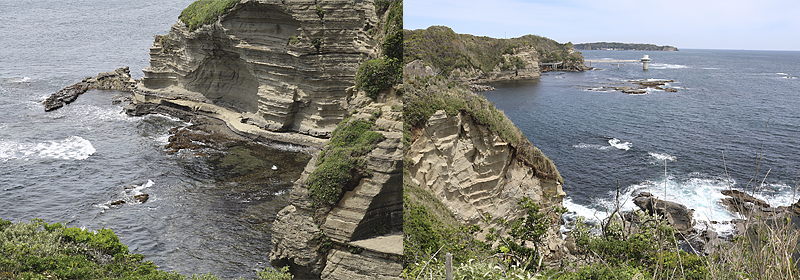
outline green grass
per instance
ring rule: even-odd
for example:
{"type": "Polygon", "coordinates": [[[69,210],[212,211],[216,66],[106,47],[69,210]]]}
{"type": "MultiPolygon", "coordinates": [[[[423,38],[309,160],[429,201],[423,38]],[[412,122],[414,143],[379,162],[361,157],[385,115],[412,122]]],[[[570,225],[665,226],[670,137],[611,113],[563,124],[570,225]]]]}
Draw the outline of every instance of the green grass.
{"type": "Polygon", "coordinates": [[[403,202],[403,210],[404,254],[403,258],[404,270],[403,274],[406,279],[412,279],[422,273],[427,274],[426,264],[435,270],[437,266],[443,265],[446,252],[454,253],[454,263],[463,263],[475,258],[482,259],[487,257],[491,254],[489,246],[474,237],[474,233],[480,229],[461,225],[456,219],[452,212],[429,192],[410,181],[410,175],[406,174],[404,178],[403,202]]]}
{"type": "Polygon", "coordinates": [[[203,25],[215,22],[219,16],[224,14],[237,3],[241,0],[197,0],[191,4],[181,12],[179,18],[192,32],[203,25]]]}
{"type": "Polygon", "coordinates": [[[409,77],[404,84],[405,89],[403,114],[404,118],[404,145],[411,145],[411,130],[423,127],[425,123],[437,110],[444,110],[448,117],[454,116],[461,111],[471,116],[480,124],[485,125],[502,139],[509,143],[522,161],[535,169],[537,177],[557,180],[563,184],[563,180],[554,164],[538,148],[534,147],[516,126],[507,118],[503,112],[495,108],[494,104],[486,100],[483,96],[473,93],[463,84],[451,81],[439,76],[423,77],[424,78],[409,77]]]}
{"type": "Polygon", "coordinates": [[[342,121],[332,133],[332,137],[317,159],[317,168],[309,175],[306,185],[316,206],[337,204],[346,189],[355,186],[360,178],[369,176],[366,169],[366,161],[363,157],[373,149],[385,137],[381,134],[372,130],[374,126],[374,122],[349,118],[342,121]]]}

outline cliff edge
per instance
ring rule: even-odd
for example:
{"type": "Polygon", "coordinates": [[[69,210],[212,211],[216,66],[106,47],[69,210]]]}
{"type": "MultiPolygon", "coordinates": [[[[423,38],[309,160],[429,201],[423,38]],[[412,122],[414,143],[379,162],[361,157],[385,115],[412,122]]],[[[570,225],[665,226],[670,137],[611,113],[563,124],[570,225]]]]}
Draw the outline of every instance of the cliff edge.
{"type": "Polygon", "coordinates": [[[539,206],[543,213],[544,237],[540,242],[521,242],[537,249],[537,254],[544,262],[557,260],[567,253],[558,230],[563,198],[562,179],[553,163],[539,150],[533,146],[510,120],[483,97],[469,91],[467,87],[440,76],[406,77],[404,142],[407,148],[404,154],[406,171],[404,215],[406,239],[406,276],[413,277],[417,263],[423,263],[434,257],[439,258],[446,252],[452,253],[464,263],[470,258],[488,257],[474,252],[507,245],[501,241],[513,233],[511,224],[527,215],[521,201],[528,200],[539,206]],[[431,241],[431,235],[441,237],[442,241],[431,241]],[[431,255],[438,250],[444,250],[437,256],[431,255]],[[453,235],[463,236],[455,240],[451,239],[453,235]],[[452,246],[452,242],[464,244],[452,246]]]}
{"type": "Polygon", "coordinates": [[[374,3],[370,1],[328,0],[324,1],[304,0],[273,1],[269,0],[241,0],[211,23],[199,26],[194,30],[181,21],[172,26],[169,34],[155,37],[155,41],[150,50],[150,66],[143,70],[145,75],[134,91],[136,102],[158,103],[162,100],[180,100],[214,105],[239,113],[239,121],[270,131],[291,131],[318,137],[329,137],[336,126],[349,113],[345,109],[348,96],[346,89],[352,85],[358,66],[368,58],[377,56],[375,39],[366,32],[377,23],[374,3]]]}

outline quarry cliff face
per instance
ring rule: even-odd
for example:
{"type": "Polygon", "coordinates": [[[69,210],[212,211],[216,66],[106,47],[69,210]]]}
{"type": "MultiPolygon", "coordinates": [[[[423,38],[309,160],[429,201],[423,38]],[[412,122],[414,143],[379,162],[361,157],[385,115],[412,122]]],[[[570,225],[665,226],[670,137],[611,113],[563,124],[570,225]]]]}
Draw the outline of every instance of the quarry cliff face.
{"type": "Polygon", "coordinates": [[[135,90],[137,101],[154,102],[163,99],[180,99],[213,104],[241,112],[241,121],[272,131],[289,131],[327,138],[346,114],[347,88],[353,85],[355,73],[362,62],[376,56],[374,42],[367,31],[376,24],[377,19],[372,1],[332,0],[325,1],[303,0],[244,0],[237,4],[226,14],[219,17],[217,21],[192,31],[180,21],[172,27],[168,35],[158,36],[150,50],[150,66],[143,70],[145,75],[135,90]]]}
{"type": "MultiPolygon", "coordinates": [[[[406,157],[411,160],[412,165],[406,166],[414,183],[428,190],[446,206],[463,225],[477,225],[481,228],[499,227],[501,219],[511,221],[524,215],[517,204],[523,197],[529,197],[546,211],[561,206],[565,194],[558,180],[537,177],[535,170],[516,155],[511,144],[504,141],[487,127],[475,121],[473,117],[463,112],[449,118],[442,109],[430,117],[423,128],[415,133],[417,136],[406,152],[406,157]]],[[[546,258],[556,259],[564,254],[562,241],[558,232],[559,225],[555,223],[550,226],[545,242],[546,248],[543,252],[546,258]]],[[[551,218],[557,222],[560,214],[552,213],[551,218]]],[[[482,239],[485,233],[481,233],[477,238],[482,239]]]]}

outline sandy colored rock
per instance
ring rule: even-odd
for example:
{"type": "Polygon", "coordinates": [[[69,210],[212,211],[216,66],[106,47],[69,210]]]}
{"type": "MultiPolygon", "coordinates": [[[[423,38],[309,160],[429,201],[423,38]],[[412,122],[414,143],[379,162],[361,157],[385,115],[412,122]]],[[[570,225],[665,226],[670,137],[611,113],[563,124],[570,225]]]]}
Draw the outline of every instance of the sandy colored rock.
{"type": "Polygon", "coordinates": [[[292,131],[320,137],[327,137],[348,112],[344,108],[348,94],[345,89],[351,86],[360,63],[375,56],[374,41],[366,31],[377,22],[373,4],[368,1],[329,0],[325,1],[291,0],[282,1],[246,0],[235,5],[230,12],[215,22],[191,31],[180,22],[174,25],[166,36],[158,36],[150,50],[150,66],[143,70],[145,75],[135,90],[142,95],[164,99],[183,99],[215,104],[243,113],[245,122],[272,131],[292,131]],[[317,4],[325,13],[321,19],[316,11],[317,4]]]}
{"type": "MultiPolygon", "coordinates": [[[[482,228],[489,228],[501,219],[512,221],[523,214],[519,208],[518,203],[522,197],[529,197],[546,211],[562,205],[562,200],[565,195],[558,181],[536,177],[534,169],[524,163],[514,155],[509,144],[493,133],[485,126],[477,124],[472,118],[464,113],[448,118],[443,111],[438,111],[430,117],[419,138],[412,143],[406,155],[414,164],[406,167],[414,181],[426,188],[455,214],[456,218],[466,225],[478,225],[482,228]],[[492,220],[486,221],[487,214],[491,216],[492,220]]],[[[544,254],[555,258],[564,250],[563,241],[557,231],[559,226],[554,222],[544,243],[553,251],[544,254]]]]}

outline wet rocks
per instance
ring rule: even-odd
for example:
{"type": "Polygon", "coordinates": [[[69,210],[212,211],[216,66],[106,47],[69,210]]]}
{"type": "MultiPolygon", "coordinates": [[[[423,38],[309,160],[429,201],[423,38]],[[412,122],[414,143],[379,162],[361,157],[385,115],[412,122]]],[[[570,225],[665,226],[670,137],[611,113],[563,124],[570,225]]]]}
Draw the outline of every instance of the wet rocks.
{"type": "Polygon", "coordinates": [[[689,209],[685,206],[681,204],[673,202],[661,200],[656,198],[651,194],[647,192],[641,192],[634,200],[634,204],[644,211],[654,214],[665,216],[669,222],[676,230],[685,235],[692,231],[694,225],[693,216],[694,209],[689,209]]]}
{"type": "Polygon", "coordinates": [[[122,91],[130,91],[137,81],[131,79],[129,67],[123,67],[110,72],[100,73],[95,77],[86,77],[80,82],[64,88],[53,94],[43,102],[46,112],[52,111],[72,102],[80,95],[91,89],[115,90],[122,91]]]}
{"type": "Polygon", "coordinates": [[[771,206],[767,203],[744,192],[736,190],[724,190],[720,192],[728,197],[722,199],[720,203],[728,208],[728,210],[734,213],[748,214],[762,212],[770,212],[771,206]]]}

